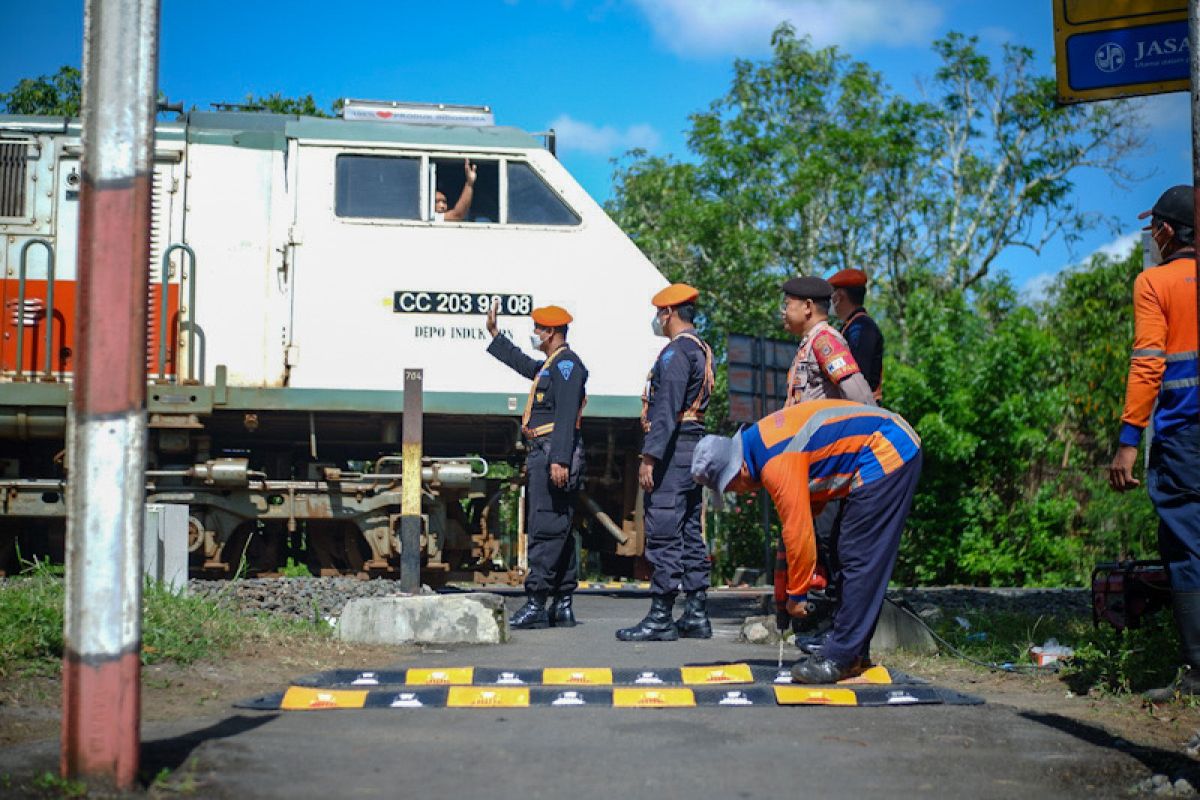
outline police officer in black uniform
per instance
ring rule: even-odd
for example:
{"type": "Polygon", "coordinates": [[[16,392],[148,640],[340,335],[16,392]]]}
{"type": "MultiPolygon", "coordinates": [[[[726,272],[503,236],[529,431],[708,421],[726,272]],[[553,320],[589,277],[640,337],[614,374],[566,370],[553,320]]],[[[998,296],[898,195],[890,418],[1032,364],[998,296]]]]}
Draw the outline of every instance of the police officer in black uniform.
{"type": "Polygon", "coordinates": [[[642,426],[645,433],[639,477],[644,497],[645,555],[653,568],[651,609],[639,624],[616,631],[616,638],[623,641],[670,641],[683,637],[711,639],[712,630],[706,607],[706,591],[709,585],[710,562],[701,531],[702,487],[691,480],[690,467],[694,448],[704,433],[704,416],[713,386],[713,360],[711,348],[697,336],[693,323],[698,290],[685,284],[673,284],[651,298],[656,310],[652,324],[656,334],[670,338],[651,369],[643,396],[642,426]],[[686,608],[678,621],[672,619],[674,600],[681,587],[686,593],[686,608]]]}
{"type": "Polygon", "coordinates": [[[542,361],[528,357],[506,337],[500,334],[496,323],[497,307],[491,308],[485,325],[493,338],[487,352],[533,382],[522,419],[522,431],[529,447],[526,459],[528,547],[528,572],[525,583],[527,602],[509,619],[512,628],[570,627],[576,625],[571,596],[577,585],[575,549],[570,530],[575,496],[580,487],[584,470],[582,443],[579,431],[588,373],[581,359],[567,346],[566,337],[571,315],[559,306],[536,308],[530,313],[534,323],[533,346],[547,356],[542,361]],[[553,602],[547,610],[547,599],[553,594],[553,602]]]}
{"type": "Polygon", "coordinates": [[[882,394],[881,388],[883,372],[884,340],[878,325],[868,314],[863,306],[868,278],[864,271],[856,269],[844,269],[829,278],[828,282],[834,289],[831,299],[834,314],[843,321],[841,332],[873,393],[876,403],[880,402],[882,394]]]}

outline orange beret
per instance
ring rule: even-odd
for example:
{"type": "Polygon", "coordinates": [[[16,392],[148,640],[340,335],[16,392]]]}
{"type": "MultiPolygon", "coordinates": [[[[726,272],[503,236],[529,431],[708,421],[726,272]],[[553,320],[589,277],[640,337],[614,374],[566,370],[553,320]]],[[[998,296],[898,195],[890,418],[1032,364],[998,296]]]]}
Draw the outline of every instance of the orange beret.
{"type": "Polygon", "coordinates": [[[661,290],[652,297],[652,304],[658,308],[666,308],[685,303],[693,302],[699,297],[699,291],[692,286],[682,283],[675,283],[661,290]]]}
{"type": "Polygon", "coordinates": [[[534,322],[538,325],[544,327],[559,327],[569,324],[573,319],[571,315],[564,309],[558,306],[552,305],[533,309],[530,315],[534,322]]]}
{"type": "Polygon", "coordinates": [[[865,287],[868,282],[868,277],[864,271],[857,269],[844,269],[827,278],[828,283],[832,286],[836,288],[854,287],[859,286],[865,287]]]}

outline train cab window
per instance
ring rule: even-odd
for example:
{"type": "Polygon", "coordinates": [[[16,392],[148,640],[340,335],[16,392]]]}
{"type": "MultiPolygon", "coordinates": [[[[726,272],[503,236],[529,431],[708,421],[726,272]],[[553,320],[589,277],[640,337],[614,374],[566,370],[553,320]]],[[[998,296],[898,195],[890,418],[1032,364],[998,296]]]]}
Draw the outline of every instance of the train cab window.
{"type": "Polygon", "coordinates": [[[463,215],[460,219],[455,211],[459,205],[466,182],[465,163],[467,158],[430,158],[431,182],[433,190],[430,194],[427,218],[436,221],[455,221],[485,223],[499,223],[499,162],[471,158],[470,163],[477,173],[469,204],[460,210],[463,215]],[[445,211],[438,211],[439,193],[444,200],[445,211]],[[450,214],[439,218],[438,214],[450,214]]]}
{"type": "Polygon", "coordinates": [[[507,162],[508,192],[508,222],[516,224],[530,224],[571,226],[580,224],[580,218],[541,178],[527,162],[507,162]]]}
{"type": "Polygon", "coordinates": [[[419,158],[407,157],[375,156],[346,154],[337,156],[336,171],[335,209],[337,216],[417,220],[421,219],[420,206],[420,186],[421,162],[419,158]]]}

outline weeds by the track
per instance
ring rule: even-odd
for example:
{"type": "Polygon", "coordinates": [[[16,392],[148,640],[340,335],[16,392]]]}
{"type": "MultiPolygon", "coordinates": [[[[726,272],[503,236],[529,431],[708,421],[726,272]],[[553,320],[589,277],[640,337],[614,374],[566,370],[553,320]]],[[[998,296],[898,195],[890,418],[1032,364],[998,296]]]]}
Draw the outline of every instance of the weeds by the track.
{"type": "Polygon", "coordinates": [[[1029,649],[1052,638],[1074,650],[1074,656],[1062,665],[1061,674],[1068,687],[1079,695],[1094,690],[1117,693],[1137,692],[1170,683],[1179,666],[1178,643],[1169,613],[1159,613],[1147,618],[1139,629],[1119,632],[1105,624],[1095,628],[1088,617],[1031,616],[1027,614],[987,612],[959,612],[946,614],[932,626],[935,632],[970,658],[1000,666],[1011,665],[1022,667],[1032,665],[1029,649]]]}
{"type": "MultiPolygon", "coordinates": [[[[146,664],[168,661],[184,663],[216,658],[248,640],[327,635],[328,626],[282,620],[268,616],[247,617],[219,600],[177,594],[162,585],[147,583],[143,590],[142,661],[146,664]]],[[[59,671],[64,650],[63,631],[65,590],[61,568],[35,563],[21,575],[0,581],[0,678],[16,675],[54,675],[59,671]]]]}

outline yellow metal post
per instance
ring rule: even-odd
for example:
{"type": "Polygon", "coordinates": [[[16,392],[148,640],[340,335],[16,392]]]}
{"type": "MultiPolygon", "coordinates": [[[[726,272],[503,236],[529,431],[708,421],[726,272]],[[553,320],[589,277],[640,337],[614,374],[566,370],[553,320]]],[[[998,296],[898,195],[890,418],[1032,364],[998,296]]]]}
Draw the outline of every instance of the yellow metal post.
{"type": "Polygon", "coordinates": [[[401,545],[401,569],[400,582],[402,592],[416,593],[420,588],[420,544],[422,523],[421,512],[421,488],[423,417],[423,369],[405,369],[402,429],[402,489],[400,537],[401,545]]]}

